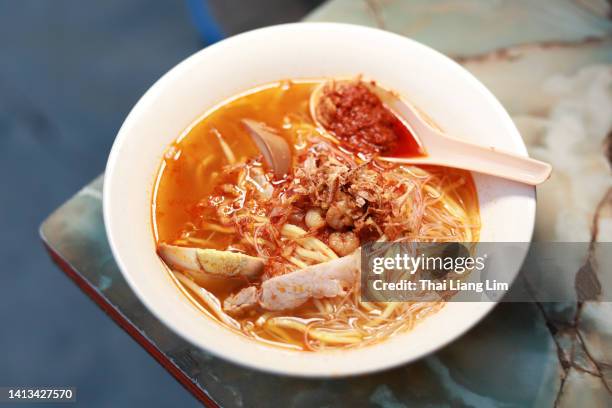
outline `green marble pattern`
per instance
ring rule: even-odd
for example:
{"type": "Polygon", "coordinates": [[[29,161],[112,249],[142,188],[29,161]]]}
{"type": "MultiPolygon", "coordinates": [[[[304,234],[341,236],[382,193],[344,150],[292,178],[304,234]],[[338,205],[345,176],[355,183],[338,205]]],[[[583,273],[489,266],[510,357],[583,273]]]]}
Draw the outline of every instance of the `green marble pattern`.
{"type": "MultiPolygon", "coordinates": [[[[385,407],[436,406],[520,407],[527,406],[612,406],[612,303],[602,302],[550,304],[500,304],[483,322],[451,345],[419,362],[381,373],[354,378],[330,380],[305,380],[262,374],[221,361],[181,340],[147,312],[125,283],[110,253],[102,221],[100,176],[50,216],[41,227],[42,238],[68,262],[217,403],[229,407],[254,406],[370,406],[385,407]]],[[[612,27],[609,2],[594,0],[529,1],[525,0],[334,0],[317,9],[308,20],[348,22],[379,27],[406,35],[433,47],[458,60],[486,84],[507,108],[523,134],[532,156],[552,162],[556,169],[552,178],[538,190],[538,214],[535,238],[539,240],[592,242],[612,240],[612,180],[610,170],[612,115],[612,27]]],[[[590,267],[606,288],[611,287],[612,271],[597,270],[597,251],[591,251],[565,265],[569,268],[590,267]]]]}

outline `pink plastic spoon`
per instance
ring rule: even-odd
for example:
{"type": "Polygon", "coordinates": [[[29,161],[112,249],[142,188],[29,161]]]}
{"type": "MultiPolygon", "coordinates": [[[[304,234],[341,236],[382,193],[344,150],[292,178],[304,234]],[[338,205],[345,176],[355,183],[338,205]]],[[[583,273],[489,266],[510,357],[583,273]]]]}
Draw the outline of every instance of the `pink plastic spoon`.
{"type": "MultiPolygon", "coordinates": [[[[396,163],[444,166],[472,171],[495,176],[531,185],[537,185],[547,180],[551,174],[552,168],[550,164],[537,160],[500,151],[495,148],[475,144],[446,135],[428,123],[415,107],[400,98],[395,94],[371,83],[363,81],[371,90],[378,95],[384,104],[406,127],[424,151],[424,155],[411,157],[399,157],[383,156],[378,159],[396,163]]],[[[326,83],[322,83],[312,92],[310,103],[310,110],[314,121],[321,129],[325,129],[317,118],[316,107],[322,95],[326,83]]],[[[330,135],[331,140],[336,139],[330,135]]]]}

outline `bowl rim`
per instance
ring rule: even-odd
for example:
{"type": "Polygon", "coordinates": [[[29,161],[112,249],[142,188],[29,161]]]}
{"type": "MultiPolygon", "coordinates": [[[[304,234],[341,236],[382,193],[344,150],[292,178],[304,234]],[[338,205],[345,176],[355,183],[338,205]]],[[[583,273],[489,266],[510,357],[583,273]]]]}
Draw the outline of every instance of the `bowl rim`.
{"type": "MultiPolygon", "coordinates": [[[[197,51],[171,68],[156,81],[140,98],[129,112],[119,130],[111,148],[105,170],[103,194],[103,218],[109,245],[118,267],[131,289],[150,312],[173,332],[193,345],[223,359],[241,366],[274,374],[311,378],[346,377],[381,371],[416,361],[435,352],[460,338],[482,320],[498,302],[480,302],[479,315],[473,321],[451,336],[434,344],[415,357],[399,358],[395,361],[385,361],[376,364],[360,365],[331,372],[325,369],[305,370],[297,366],[278,364],[273,365],[257,363],[237,357],[229,350],[209,348],[203,341],[191,333],[180,330],[169,317],[157,311],[156,302],[145,295],[126,267],[121,251],[114,238],[114,229],[111,212],[111,190],[110,186],[123,141],[129,137],[130,124],[144,111],[148,108],[148,101],[155,96],[158,90],[193,64],[197,60],[216,50],[232,42],[267,31],[304,30],[345,30],[370,31],[374,34],[398,38],[414,47],[420,48],[434,54],[463,71],[465,78],[487,99],[489,104],[493,104],[514,130],[516,147],[514,153],[528,156],[527,149],[523,140],[506,110],[492,93],[472,74],[456,62],[433,48],[407,37],[377,28],[345,23],[321,22],[299,22],[268,26],[245,32],[228,38],[197,51]]],[[[524,232],[527,242],[531,242],[535,226],[536,190],[534,186],[526,198],[530,213],[525,214],[527,228],[524,232]]],[[[516,264],[522,265],[526,252],[516,264]]],[[[335,352],[316,352],[322,354],[331,355],[335,352]]],[[[284,353],[282,348],[272,347],[284,353]]],[[[368,345],[360,350],[373,347],[368,345]]]]}

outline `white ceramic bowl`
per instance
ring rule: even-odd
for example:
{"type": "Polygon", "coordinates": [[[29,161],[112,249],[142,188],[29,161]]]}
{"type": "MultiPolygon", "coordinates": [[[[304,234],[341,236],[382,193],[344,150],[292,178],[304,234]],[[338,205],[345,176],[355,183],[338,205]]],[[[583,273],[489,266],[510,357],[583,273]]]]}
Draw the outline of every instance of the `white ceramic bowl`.
{"type": "MultiPolygon", "coordinates": [[[[263,28],[230,38],[200,51],[173,68],[150,88],[132,110],[118,133],[108,160],[104,186],[104,216],[109,242],[119,267],[133,290],[150,311],[175,332],[197,346],[225,359],[250,367],[276,373],[304,376],[340,376],[371,372],[415,360],[442,347],[468,330],[491,310],[495,303],[449,303],[437,314],[426,319],[413,330],[376,345],[347,351],[316,353],[288,351],[258,343],[230,331],[202,314],[180,293],[156,255],[151,222],[151,201],[155,178],[165,148],[199,116],[220,101],[258,85],[282,79],[355,75],[361,73],[397,91],[426,112],[449,134],[527,156],[526,148],[510,117],[491,93],[467,71],[443,55],[415,41],[380,30],[344,24],[300,23],[263,28]]],[[[531,238],[535,213],[535,191],[533,187],[475,174],[480,203],[482,223],[481,241],[529,242],[531,238]]],[[[523,259],[516,259],[517,273],[523,259]]]]}

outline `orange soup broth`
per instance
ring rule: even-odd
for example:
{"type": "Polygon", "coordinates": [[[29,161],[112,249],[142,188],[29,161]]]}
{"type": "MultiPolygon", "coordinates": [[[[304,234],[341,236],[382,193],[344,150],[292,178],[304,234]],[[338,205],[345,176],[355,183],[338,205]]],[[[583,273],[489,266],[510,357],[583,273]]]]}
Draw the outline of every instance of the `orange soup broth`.
{"type": "MultiPolygon", "coordinates": [[[[296,131],[291,124],[300,122],[312,124],[309,113],[309,95],[320,80],[294,82],[286,81],[258,88],[251,92],[225,102],[201,118],[170,146],[165,153],[152,203],[153,224],[158,243],[174,243],[186,235],[203,241],[200,246],[191,242],[189,246],[199,246],[223,250],[240,239],[235,234],[201,229],[201,223],[216,216],[208,204],[208,199],[217,185],[223,181],[223,167],[229,164],[219,140],[219,135],[226,142],[238,161],[260,157],[260,153],[241,123],[241,119],[251,119],[263,122],[277,130],[293,147],[296,142],[296,131]]],[[[426,167],[427,172],[443,176],[445,186],[450,186],[449,193],[468,210],[469,217],[474,223],[474,238],[478,238],[479,222],[477,194],[471,175],[464,171],[437,167],[426,167]]],[[[287,314],[295,317],[308,319],[317,310],[310,301],[287,314]]],[[[267,341],[287,343],[287,339],[278,338],[262,329],[255,328],[248,336],[267,341]]],[[[235,287],[210,290],[222,301],[235,287]]],[[[254,323],[259,314],[252,313],[237,319],[243,324],[248,321],[254,323]]],[[[295,348],[302,344],[301,334],[297,333],[289,342],[295,348]]]]}
{"type": "MultiPolygon", "coordinates": [[[[169,147],[165,155],[154,198],[154,221],[157,242],[172,242],[180,238],[183,232],[193,224],[196,228],[192,236],[209,240],[212,231],[197,231],[197,226],[205,212],[204,206],[207,198],[219,181],[223,166],[229,164],[217,136],[221,135],[235,155],[237,161],[260,156],[259,151],[239,120],[247,118],[263,122],[279,131],[282,136],[292,145],[294,144],[293,130],[289,128],[288,119],[297,118],[310,122],[308,107],[308,98],[317,81],[292,82],[288,81],[263,87],[225,103],[192,126],[185,134],[169,147]]],[[[220,250],[227,246],[229,237],[220,237],[224,234],[212,234],[214,239],[224,238],[216,245],[220,250]]]]}

